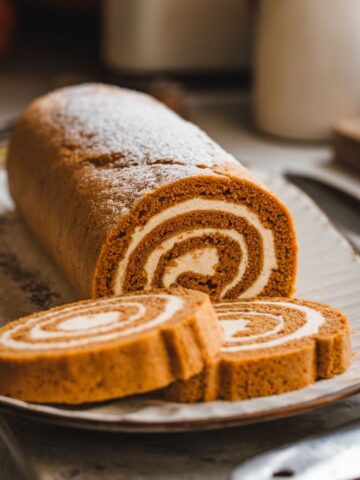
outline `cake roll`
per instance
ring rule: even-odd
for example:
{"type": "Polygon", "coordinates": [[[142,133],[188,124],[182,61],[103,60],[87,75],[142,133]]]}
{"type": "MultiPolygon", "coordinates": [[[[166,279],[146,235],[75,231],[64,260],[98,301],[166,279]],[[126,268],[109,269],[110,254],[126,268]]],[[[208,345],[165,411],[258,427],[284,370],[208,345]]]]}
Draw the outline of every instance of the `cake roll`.
{"type": "Polygon", "coordinates": [[[221,400],[240,400],[283,393],[305,387],[320,379],[325,379],[344,372],[349,367],[351,360],[351,341],[349,324],[345,315],[328,305],[296,299],[280,298],[266,298],[253,301],[229,301],[216,304],[215,309],[224,330],[225,342],[219,354],[212,359],[201,373],[186,381],[178,381],[172,384],[162,392],[162,396],[170,401],[191,402],[221,400]]]}
{"type": "Polygon", "coordinates": [[[209,293],[213,299],[231,299],[264,296],[288,296],[293,293],[296,273],[297,250],[292,218],[283,203],[244,168],[197,127],[181,118],[150,96],[112,86],[88,84],[58,90],[34,101],[21,116],[11,138],[7,165],[10,189],[18,209],[32,230],[83,297],[95,297],[156,288],[166,288],[178,285],[209,293]]]}
{"type": "Polygon", "coordinates": [[[206,363],[219,351],[223,341],[223,333],[208,296],[201,292],[187,291],[181,288],[156,291],[148,294],[131,294],[120,297],[112,297],[83,301],[58,307],[23,318],[0,329],[0,394],[32,402],[75,404],[93,402],[145,392],[164,386],[177,379],[186,379],[201,371],[206,363]]]}

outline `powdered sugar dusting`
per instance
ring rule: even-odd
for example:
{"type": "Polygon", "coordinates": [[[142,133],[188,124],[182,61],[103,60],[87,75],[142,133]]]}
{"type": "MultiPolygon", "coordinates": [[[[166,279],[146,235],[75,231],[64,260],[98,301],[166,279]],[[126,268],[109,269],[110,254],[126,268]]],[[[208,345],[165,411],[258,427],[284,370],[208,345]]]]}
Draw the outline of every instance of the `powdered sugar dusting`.
{"type": "Polygon", "coordinates": [[[171,164],[212,166],[214,162],[228,161],[237,162],[197,127],[181,118],[159,102],[144,94],[118,88],[93,84],[64,88],[40,99],[38,107],[46,113],[43,118],[55,132],[59,133],[63,143],[81,156],[86,155],[95,156],[110,156],[104,159],[98,159],[97,167],[110,162],[119,167],[160,164],[171,164]]]}

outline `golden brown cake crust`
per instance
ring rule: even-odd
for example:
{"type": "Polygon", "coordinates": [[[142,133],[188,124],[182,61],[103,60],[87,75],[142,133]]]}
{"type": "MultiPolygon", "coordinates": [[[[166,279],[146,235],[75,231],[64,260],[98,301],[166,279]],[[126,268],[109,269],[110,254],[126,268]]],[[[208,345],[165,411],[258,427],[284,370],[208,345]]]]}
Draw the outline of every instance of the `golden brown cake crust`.
{"type": "Polygon", "coordinates": [[[162,396],[169,400],[184,402],[193,402],[219,400],[239,400],[262,396],[278,394],[305,387],[318,379],[329,378],[345,371],[351,363],[351,344],[349,323],[345,315],[328,305],[296,299],[280,298],[261,298],[254,302],[228,302],[214,305],[225,332],[225,343],[220,353],[211,360],[203,372],[186,381],[177,381],[162,391],[162,396]],[[315,313],[304,312],[304,307],[315,313]],[[311,328],[306,332],[303,328],[311,328]],[[234,322],[237,318],[240,323],[234,322]]]}
{"type": "MultiPolygon", "coordinates": [[[[34,233],[56,261],[82,296],[100,296],[143,288],[144,271],[137,271],[132,275],[130,263],[126,274],[133,279],[122,284],[117,283],[117,271],[119,260],[129,246],[132,234],[154,216],[180,203],[194,198],[231,203],[246,206],[249,215],[254,214],[265,228],[273,234],[274,249],[277,265],[273,265],[265,286],[260,293],[264,295],[289,295],[293,293],[296,274],[297,248],[292,220],[286,207],[242,166],[195,126],[181,119],[157,101],[146,95],[115,87],[100,85],[84,85],[59,90],[34,101],[22,115],[11,138],[8,161],[8,170],[10,189],[19,210],[34,233]]],[[[178,284],[199,288],[216,298],[229,281],[233,270],[232,259],[225,256],[209,278],[186,275],[178,284]]],[[[227,295],[234,298],[251,284],[251,271],[261,271],[264,258],[258,251],[260,243],[250,231],[253,226],[247,219],[239,229],[253,262],[240,283],[227,295]]],[[[231,239],[207,235],[219,255],[231,246],[231,239]]],[[[215,228],[198,207],[198,217],[193,217],[193,228],[215,228]]],[[[187,250],[184,243],[177,253],[169,250],[160,260],[164,267],[187,250]]],[[[132,266],[145,261],[142,245],[133,253],[132,266]]],[[[189,222],[173,217],[179,231],[192,229],[189,222]]],[[[170,234],[172,226],[163,224],[163,230],[157,234],[160,242],[170,234]]],[[[172,286],[162,283],[160,272],[147,288],[172,286]]],[[[233,228],[231,219],[225,211],[222,225],[216,227],[224,230],[228,224],[233,228]]]]}
{"type": "Polygon", "coordinates": [[[176,379],[186,379],[201,371],[205,365],[221,348],[223,337],[221,328],[208,296],[200,292],[178,288],[167,290],[159,290],[147,295],[141,293],[129,296],[104,298],[96,301],[84,301],[59,307],[15,321],[0,329],[0,394],[32,402],[76,404],[103,400],[150,391],[168,384],[176,379]]]}

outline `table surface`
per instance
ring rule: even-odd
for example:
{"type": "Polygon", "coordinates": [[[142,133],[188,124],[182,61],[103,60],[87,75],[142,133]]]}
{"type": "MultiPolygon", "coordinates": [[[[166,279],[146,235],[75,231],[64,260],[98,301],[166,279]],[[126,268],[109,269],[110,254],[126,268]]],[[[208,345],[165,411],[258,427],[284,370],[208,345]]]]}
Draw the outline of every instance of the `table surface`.
{"type": "MultiPolygon", "coordinates": [[[[37,473],[37,478],[58,480],[83,479],[89,480],[140,479],[222,480],[228,478],[231,470],[245,459],[275,447],[339,425],[360,418],[360,395],[346,401],[300,416],[269,423],[225,430],[186,434],[131,435],[98,433],[61,428],[10,416],[4,419],[13,434],[12,438],[18,453],[25,454],[25,460],[33,465],[37,473]]],[[[270,169],[278,172],[289,168],[308,166],[321,170],[331,159],[331,150],[328,145],[314,144],[295,144],[265,137],[250,128],[249,104],[244,94],[189,95],[191,118],[238,158],[252,168],[270,169]]],[[[49,89],[49,77],[29,73],[25,78],[20,78],[16,69],[5,75],[0,74],[0,90],[6,99],[0,102],[0,120],[18,113],[31,98],[49,89]]],[[[324,210],[328,206],[335,218],[348,219],[349,224],[360,224],[359,219],[351,210],[333,203],[329,192],[321,192],[320,186],[315,192],[324,210]]],[[[0,476],[2,480],[11,480],[19,478],[4,442],[0,447],[0,476]]],[[[358,185],[360,190],[360,180],[353,178],[353,185],[358,185]]]]}

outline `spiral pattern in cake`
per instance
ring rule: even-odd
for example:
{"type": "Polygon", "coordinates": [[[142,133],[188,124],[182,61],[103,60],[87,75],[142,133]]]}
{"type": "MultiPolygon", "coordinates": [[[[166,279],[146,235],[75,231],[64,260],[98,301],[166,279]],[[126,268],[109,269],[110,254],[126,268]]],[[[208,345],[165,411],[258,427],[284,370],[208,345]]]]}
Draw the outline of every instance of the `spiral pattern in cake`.
{"type": "Polygon", "coordinates": [[[204,293],[177,288],[148,294],[139,294],[80,302],[59,307],[18,320],[0,329],[0,394],[35,402],[80,403],[103,400],[158,389],[177,379],[188,378],[202,370],[206,362],[220,350],[223,338],[221,327],[208,297],[204,293]]]}
{"type": "Polygon", "coordinates": [[[128,296],[122,299],[103,299],[92,305],[86,304],[74,304],[57,311],[44,312],[40,317],[32,318],[8,328],[0,336],[0,343],[2,347],[19,350],[29,350],[68,349],[72,347],[88,346],[92,343],[96,343],[115,340],[125,336],[137,334],[158,326],[172,318],[183,306],[183,300],[180,296],[165,294],[144,295],[128,296]]]}
{"type": "Polygon", "coordinates": [[[296,274],[297,248],[292,218],[285,205],[232,156],[227,153],[197,127],[179,117],[157,101],[144,94],[102,85],[84,85],[58,90],[34,101],[21,116],[11,140],[7,165],[11,192],[19,210],[39,239],[64,271],[75,288],[84,296],[100,296],[179,285],[209,293],[214,300],[244,298],[259,296],[288,296],[293,294],[296,274]]]}
{"type": "Polygon", "coordinates": [[[255,213],[250,208],[225,201],[194,198],[169,207],[154,215],[143,225],[134,227],[134,232],[123,254],[118,261],[114,283],[114,292],[118,293],[129,290],[148,289],[159,287],[169,287],[179,284],[186,287],[201,289],[219,298],[246,297],[255,297],[266,289],[277,266],[277,255],[273,231],[265,226],[255,213]]]}
{"type": "Polygon", "coordinates": [[[225,342],[221,352],[239,352],[278,347],[292,341],[300,340],[317,334],[320,328],[326,321],[324,315],[319,311],[311,307],[290,302],[285,301],[255,301],[250,304],[246,302],[219,303],[215,305],[215,309],[224,330],[225,342]]]}
{"type": "Polygon", "coordinates": [[[186,402],[207,401],[219,399],[234,400],[277,394],[304,387],[321,378],[328,378],[347,370],[351,360],[350,329],[345,315],[333,308],[319,303],[282,298],[272,299],[267,298],[254,301],[216,303],[215,309],[224,330],[224,344],[219,354],[209,363],[204,371],[187,381],[176,382],[165,389],[164,395],[167,399],[186,402]]]}

